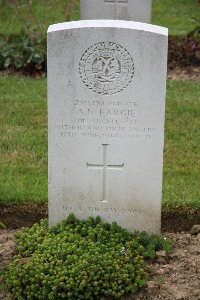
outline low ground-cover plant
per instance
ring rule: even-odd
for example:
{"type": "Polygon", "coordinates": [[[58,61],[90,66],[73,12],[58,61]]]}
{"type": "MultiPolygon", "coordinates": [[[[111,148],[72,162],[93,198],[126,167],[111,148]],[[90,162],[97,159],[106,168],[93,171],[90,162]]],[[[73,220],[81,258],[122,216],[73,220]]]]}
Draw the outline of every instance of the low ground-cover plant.
{"type": "Polygon", "coordinates": [[[16,299],[53,299],[57,300],[62,299],[106,299],[109,297],[116,299],[127,293],[135,293],[137,289],[146,285],[147,276],[145,270],[144,258],[154,257],[156,251],[162,249],[171,250],[171,243],[163,238],[155,235],[149,236],[144,232],[140,233],[138,232],[130,233],[113,222],[112,224],[102,223],[99,216],[95,218],[90,217],[86,220],[77,220],[74,215],[70,213],[69,217],[58,225],[48,229],[47,220],[43,220],[40,224],[35,224],[30,228],[26,228],[17,234],[18,247],[19,253],[13,260],[6,272],[6,284],[8,289],[16,299]]]}

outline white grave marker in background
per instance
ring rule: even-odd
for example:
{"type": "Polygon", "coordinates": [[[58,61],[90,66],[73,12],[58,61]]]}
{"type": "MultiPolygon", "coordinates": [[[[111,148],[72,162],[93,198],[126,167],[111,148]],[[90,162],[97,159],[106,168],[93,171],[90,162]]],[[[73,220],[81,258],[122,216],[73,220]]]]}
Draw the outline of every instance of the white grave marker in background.
{"type": "Polygon", "coordinates": [[[125,20],[136,21],[140,22],[151,23],[151,14],[152,0],[81,0],[81,19],[85,20],[98,19],[104,19],[125,20]]]}
{"type": "Polygon", "coordinates": [[[162,177],[164,130],[164,123],[167,57],[167,29],[161,27],[125,21],[113,21],[100,20],[96,21],[83,21],[58,24],[50,26],[48,32],[48,102],[49,136],[49,222],[50,226],[65,218],[69,213],[74,212],[77,217],[84,218],[99,215],[105,220],[110,222],[114,220],[124,227],[158,233],[160,229],[161,211],[162,177]]]}

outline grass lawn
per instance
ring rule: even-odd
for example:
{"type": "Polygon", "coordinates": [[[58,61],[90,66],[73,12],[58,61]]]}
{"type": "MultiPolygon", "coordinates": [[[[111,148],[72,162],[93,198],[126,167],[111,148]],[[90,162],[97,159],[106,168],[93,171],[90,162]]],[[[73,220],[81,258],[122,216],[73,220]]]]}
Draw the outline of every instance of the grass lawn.
{"type": "MultiPolygon", "coordinates": [[[[29,78],[13,76],[1,76],[0,81],[0,87],[1,91],[0,98],[1,107],[0,116],[0,203],[16,203],[25,201],[40,202],[47,202],[47,111],[46,88],[46,79],[35,80],[29,78]]],[[[166,130],[164,162],[164,170],[163,201],[164,205],[187,205],[200,207],[199,194],[199,177],[200,171],[199,148],[199,136],[200,120],[199,116],[200,106],[200,87],[199,82],[182,82],[168,81],[168,87],[166,117],[166,130]]]]}
{"type": "MultiPolygon", "coordinates": [[[[8,34],[11,33],[19,33],[23,28],[27,28],[31,24],[38,28],[39,25],[45,35],[48,25],[55,23],[63,22],[69,20],[77,20],[80,18],[79,11],[79,0],[65,0],[55,1],[51,0],[45,1],[34,0],[31,7],[25,3],[31,2],[23,0],[19,1],[22,4],[19,9],[15,4],[17,1],[7,0],[9,1],[0,1],[0,33],[8,34]],[[68,4],[72,1],[72,10],[70,11],[68,4]]],[[[152,24],[155,24],[168,27],[170,34],[182,34],[192,30],[197,25],[197,21],[195,19],[200,19],[200,5],[197,0],[153,0],[152,20],[152,24]]]]}
{"type": "Polygon", "coordinates": [[[1,92],[0,97],[1,108],[0,115],[0,195],[0,201],[6,203],[12,201],[12,203],[27,200],[46,201],[47,197],[47,111],[46,88],[46,79],[37,81],[29,78],[10,76],[0,77],[0,88],[1,92]]]}
{"type": "Polygon", "coordinates": [[[168,84],[167,95],[166,116],[165,127],[166,125],[165,134],[164,167],[163,201],[165,205],[180,205],[182,204],[200,207],[199,184],[200,165],[199,146],[200,110],[200,85],[198,81],[196,82],[189,81],[183,82],[169,81],[168,84]]]}
{"type": "Polygon", "coordinates": [[[194,29],[200,22],[200,3],[198,3],[198,0],[153,0],[152,23],[158,25],[170,28],[169,29],[169,34],[174,35],[180,34],[184,34],[194,29]]]}

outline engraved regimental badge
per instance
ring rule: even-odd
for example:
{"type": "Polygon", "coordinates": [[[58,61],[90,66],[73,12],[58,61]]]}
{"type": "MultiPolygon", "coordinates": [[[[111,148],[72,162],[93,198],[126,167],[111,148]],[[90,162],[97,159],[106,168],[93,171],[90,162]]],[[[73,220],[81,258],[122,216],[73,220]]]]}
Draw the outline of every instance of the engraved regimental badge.
{"type": "Polygon", "coordinates": [[[131,56],[127,50],[121,46],[115,43],[111,42],[100,42],[90,47],[85,51],[80,60],[79,67],[80,76],[83,82],[88,88],[97,93],[105,95],[111,95],[120,92],[126,88],[132,80],[134,73],[134,64],[133,60],[131,56]]]}

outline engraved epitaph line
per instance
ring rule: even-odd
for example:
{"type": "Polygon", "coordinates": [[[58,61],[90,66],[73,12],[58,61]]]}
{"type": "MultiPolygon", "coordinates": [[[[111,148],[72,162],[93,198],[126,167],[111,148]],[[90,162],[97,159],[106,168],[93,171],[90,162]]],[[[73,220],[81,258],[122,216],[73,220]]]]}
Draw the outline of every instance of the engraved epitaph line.
{"type": "Polygon", "coordinates": [[[124,167],[124,163],[122,164],[116,165],[112,164],[107,164],[107,149],[109,145],[110,144],[102,144],[103,148],[103,164],[95,164],[87,163],[87,168],[90,169],[88,168],[98,169],[102,169],[103,171],[103,183],[102,194],[102,198],[101,202],[108,202],[107,199],[107,170],[109,169],[113,169],[120,170],[124,167]]]}
{"type": "Polygon", "coordinates": [[[104,0],[105,3],[120,3],[125,4],[123,3],[128,3],[128,0],[104,0]]]}

